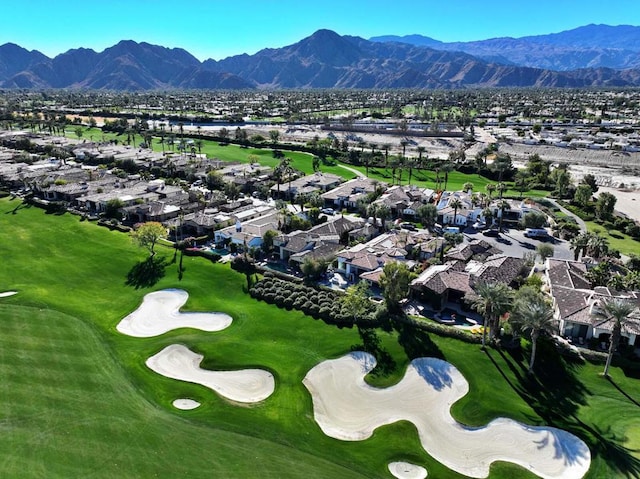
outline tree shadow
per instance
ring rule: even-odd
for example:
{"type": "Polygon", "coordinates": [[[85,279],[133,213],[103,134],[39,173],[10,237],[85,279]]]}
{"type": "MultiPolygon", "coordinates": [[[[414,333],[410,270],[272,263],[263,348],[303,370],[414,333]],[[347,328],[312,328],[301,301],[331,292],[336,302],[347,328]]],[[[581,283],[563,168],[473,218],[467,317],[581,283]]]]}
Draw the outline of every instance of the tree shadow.
{"type": "MultiPolygon", "coordinates": [[[[550,424],[560,422],[575,414],[580,407],[587,404],[587,396],[591,394],[578,377],[577,373],[583,364],[582,360],[561,356],[551,341],[539,340],[535,368],[535,374],[528,374],[526,362],[523,356],[516,352],[512,355],[500,349],[495,350],[516,378],[518,383],[511,385],[545,421],[550,424]]],[[[487,348],[486,353],[500,371],[500,366],[491,356],[491,351],[487,348]]]]}
{"type": "Polygon", "coordinates": [[[394,327],[398,333],[398,342],[403,348],[409,360],[411,360],[422,357],[432,357],[445,360],[445,356],[439,348],[431,339],[428,333],[404,322],[394,321],[394,327]]]}
{"type": "Polygon", "coordinates": [[[167,265],[165,258],[157,258],[154,256],[135,264],[127,274],[126,285],[135,287],[135,289],[143,288],[155,285],[165,274],[165,270],[167,265]]]}
{"type": "Polygon", "coordinates": [[[13,208],[14,209],[5,212],[5,214],[17,214],[19,210],[31,208],[32,206],[30,203],[22,202],[18,204],[13,208]]]}
{"type": "Polygon", "coordinates": [[[640,402],[632,397],[617,384],[614,381],[609,375],[605,378],[626,398],[631,402],[638,407],[640,407],[640,402]]]}
{"type": "Polygon", "coordinates": [[[380,345],[380,340],[374,328],[366,328],[358,326],[358,332],[363,343],[351,346],[351,351],[364,351],[373,355],[376,359],[376,367],[369,373],[374,376],[385,376],[392,373],[395,370],[396,364],[390,353],[380,345]]]}
{"type": "MultiPolygon", "coordinates": [[[[580,380],[577,374],[584,363],[581,359],[561,356],[551,341],[539,341],[534,375],[528,374],[526,361],[517,359],[500,349],[485,349],[487,356],[510,387],[535,411],[536,415],[529,418],[532,423],[538,422],[541,417],[547,425],[569,432],[582,439],[587,445],[593,455],[603,458],[609,467],[620,473],[620,477],[640,477],[640,460],[632,454],[637,452],[620,445],[626,438],[616,436],[609,427],[605,432],[597,426],[587,424],[577,417],[579,409],[587,404],[587,398],[593,394],[580,380]],[[513,374],[509,375],[501,364],[499,356],[513,374]]],[[[635,404],[640,405],[619,388],[617,389],[635,404]]],[[[572,451],[565,451],[568,460],[572,459],[572,451]]],[[[557,445],[563,442],[556,440],[557,445]]]]}

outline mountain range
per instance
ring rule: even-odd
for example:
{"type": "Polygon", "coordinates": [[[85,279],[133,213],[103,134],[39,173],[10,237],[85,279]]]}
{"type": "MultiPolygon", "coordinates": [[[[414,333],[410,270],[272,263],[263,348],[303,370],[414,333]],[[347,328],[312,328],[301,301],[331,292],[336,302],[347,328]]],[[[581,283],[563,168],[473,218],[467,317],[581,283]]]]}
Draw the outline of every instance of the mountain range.
{"type": "Polygon", "coordinates": [[[444,51],[457,51],[467,53],[485,61],[509,65],[515,65],[562,71],[586,68],[610,68],[617,69],[640,68],[640,27],[627,25],[613,26],[592,24],[571,30],[552,34],[514,38],[506,37],[467,42],[444,42],[420,35],[396,36],[390,35],[369,38],[375,42],[397,42],[419,46],[423,46],[444,51]]]}
{"type": "Polygon", "coordinates": [[[516,39],[502,38],[473,42],[446,43],[423,36],[364,38],[339,35],[331,30],[320,30],[294,44],[280,48],[266,48],[252,55],[237,55],[217,61],[211,59],[201,62],[184,49],[170,48],[127,40],[99,52],[84,48],[73,49],[52,58],[10,43],[0,46],[0,88],[76,88],[122,90],[177,89],[386,88],[535,87],[640,86],[640,27],[591,25],[561,33],[516,39]]]}

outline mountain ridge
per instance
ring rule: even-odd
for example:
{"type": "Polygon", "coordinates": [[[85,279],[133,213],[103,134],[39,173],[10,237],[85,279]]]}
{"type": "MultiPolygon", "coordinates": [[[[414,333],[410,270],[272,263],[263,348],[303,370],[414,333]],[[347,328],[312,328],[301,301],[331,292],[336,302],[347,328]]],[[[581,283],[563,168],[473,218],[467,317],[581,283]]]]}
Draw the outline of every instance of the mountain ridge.
{"type": "Polygon", "coordinates": [[[640,68],[640,27],[629,25],[614,26],[599,24],[590,24],[562,32],[514,38],[510,37],[500,37],[464,42],[444,42],[419,34],[400,36],[388,35],[369,38],[375,42],[397,42],[415,45],[426,45],[432,48],[448,51],[460,51],[470,54],[486,61],[562,71],[566,71],[584,68],[597,68],[602,67],[618,69],[640,68]]]}
{"type": "MultiPolygon", "coordinates": [[[[252,55],[244,54],[232,56],[219,60],[208,59],[201,62],[184,48],[171,48],[130,40],[123,40],[101,52],[86,48],[76,48],[50,58],[35,50],[30,51],[11,43],[0,46],[0,88],[75,88],[125,90],[181,89],[378,88],[548,87],[640,86],[640,27],[623,28],[621,38],[639,38],[637,46],[627,50],[612,48],[595,49],[587,45],[590,37],[598,37],[596,31],[611,33],[616,27],[589,25],[556,35],[546,44],[543,35],[528,39],[493,39],[476,42],[447,44],[431,38],[414,35],[409,37],[416,45],[402,41],[373,41],[355,36],[342,35],[327,29],[321,29],[295,43],[279,48],[265,48],[252,55]],[[543,50],[551,65],[546,68],[528,64],[527,56],[543,50]],[[621,54],[626,56],[626,62],[638,67],[621,70],[614,67],[621,54]],[[572,67],[564,70],[551,67],[563,53],[562,64],[572,67]],[[475,54],[456,50],[461,45],[473,50],[475,54]],[[585,44],[579,48],[566,46],[572,42],[585,44]],[[517,58],[516,49],[523,58],[517,58]]],[[[608,38],[606,45],[620,44],[620,38],[608,38]]]]}

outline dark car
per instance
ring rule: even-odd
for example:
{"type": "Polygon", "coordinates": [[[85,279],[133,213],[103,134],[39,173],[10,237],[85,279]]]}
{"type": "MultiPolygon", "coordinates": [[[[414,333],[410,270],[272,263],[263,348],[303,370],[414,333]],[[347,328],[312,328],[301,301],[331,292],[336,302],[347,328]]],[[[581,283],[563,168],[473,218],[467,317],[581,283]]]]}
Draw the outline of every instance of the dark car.
{"type": "Polygon", "coordinates": [[[490,237],[499,237],[500,235],[500,233],[498,229],[490,229],[483,232],[483,235],[490,237]]]}
{"type": "Polygon", "coordinates": [[[415,225],[411,223],[402,223],[400,226],[401,229],[416,231],[417,229],[415,225]]]}

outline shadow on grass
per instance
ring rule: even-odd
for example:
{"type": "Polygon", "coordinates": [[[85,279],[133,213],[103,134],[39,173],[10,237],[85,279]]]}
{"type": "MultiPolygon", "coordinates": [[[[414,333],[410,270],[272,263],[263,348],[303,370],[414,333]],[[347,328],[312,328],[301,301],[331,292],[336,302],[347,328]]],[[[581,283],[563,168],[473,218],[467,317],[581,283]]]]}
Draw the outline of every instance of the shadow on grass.
{"type": "Polygon", "coordinates": [[[167,263],[164,258],[150,257],[144,261],[136,263],[127,274],[126,285],[135,287],[135,289],[149,287],[154,285],[164,276],[167,263]]]}
{"type": "Polygon", "coordinates": [[[432,357],[445,360],[445,356],[439,348],[431,339],[428,333],[417,328],[409,324],[397,321],[394,321],[394,328],[398,333],[398,342],[403,348],[409,360],[411,360],[422,357],[432,357]]]}
{"type": "Polygon", "coordinates": [[[376,366],[370,374],[374,376],[385,376],[391,374],[395,370],[396,364],[390,353],[380,345],[380,340],[375,329],[369,328],[365,328],[358,326],[358,332],[363,343],[351,346],[351,351],[364,351],[373,355],[376,359],[376,366]]]}
{"type": "Polygon", "coordinates": [[[31,203],[22,202],[18,204],[13,208],[14,209],[5,212],[5,214],[17,214],[18,211],[22,209],[27,209],[32,207],[31,203]]]}
{"type": "Polygon", "coordinates": [[[640,407],[640,402],[639,402],[631,396],[625,391],[617,384],[616,384],[610,376],[609,375],[606,379],[626,398],[637,407],[640,407]]]}
{"type": "MultiPolygon", "coordinates": [[[[618,473],[617,477],[640,477],[640,460],[632,454],[637,452],[624,447],[622,443],[626,438],[616,436],[610,429],[604,430],[595,425],[586,424],[577,415],[580,407],[587,405],[587,397],[592,394],[579,379],[578,373],[583,364],[581,360],[561,356],[550,341],[539,341],[534,375],[527,374],[527,364],[523,357],[500,349],[486,349],[487,356],[506,382],[536,413],[547,425],[565,430],[581,438],[586,443],[593,455],[601,457],[611,469],[618,473]],[[504,370],[504,364],[510,370],[511,374],[504,370]]],[[[530,417],[531,424],[539,421],[539,417],[530,417]]],[[[618,388],[621,393],[638,405],[638,403],[618,388]]]]}

